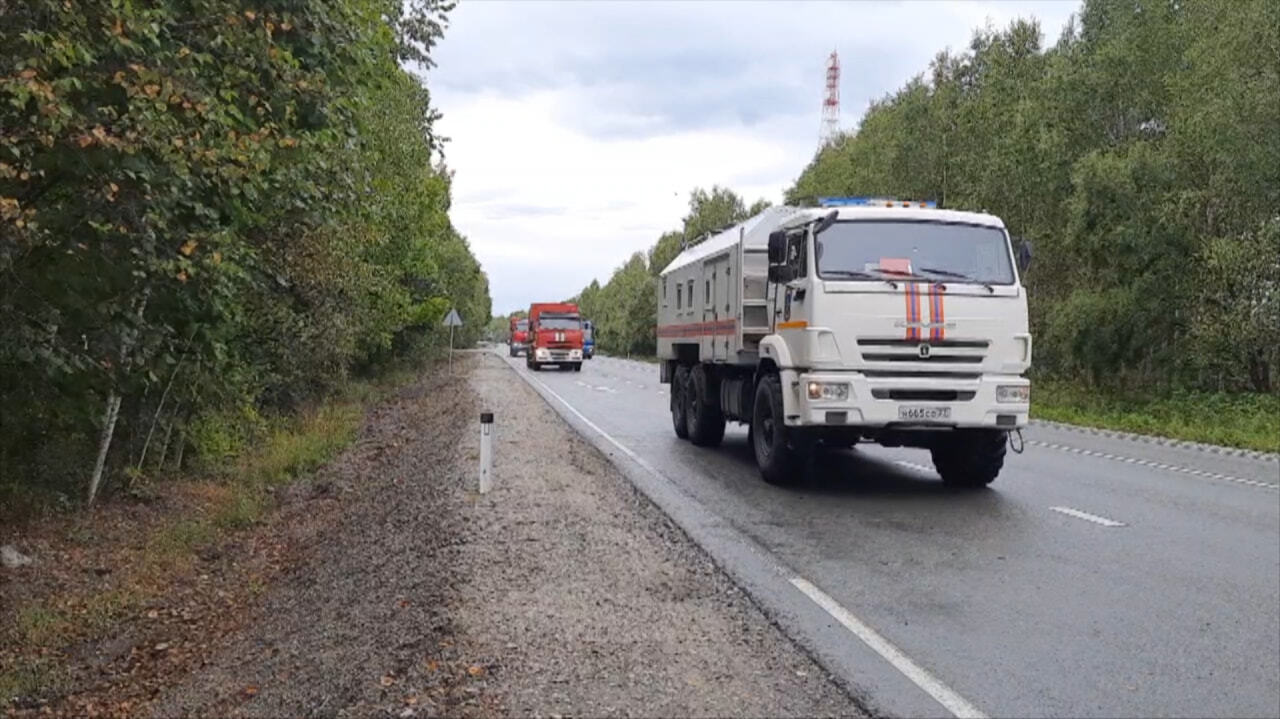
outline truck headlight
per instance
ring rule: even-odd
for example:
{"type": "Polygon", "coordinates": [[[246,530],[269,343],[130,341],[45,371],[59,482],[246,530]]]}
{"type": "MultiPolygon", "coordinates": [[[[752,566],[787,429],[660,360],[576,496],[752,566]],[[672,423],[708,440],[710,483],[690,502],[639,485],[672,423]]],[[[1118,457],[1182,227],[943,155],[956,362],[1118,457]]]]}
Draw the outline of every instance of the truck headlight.
{"type": "Polygon", "coordinates": [[[549,356],[549,351],[545,348],[537,348],[535,351],[535,356],[539,358],[544,358],[549,356]]]}
{"type": "Polygon", "coordinates": [[[996,389],[996,398],[998,403],[1016,403],[1025,404],[1029,403],[1030,391],[1030,385],[998,385],[996,389]]]}
{"type": "Polygon", "coordinates": [[[849,396],[849,385],[845,383],[813,382],[808,382],[807,387],[808,397],[813,400],[847,400],[849,396]]]}
{"type": "Polygon", "coordinates": [[[570,359],[581,359],[582,354],[581,350],[574,349],[570,351],[570,359]]]}

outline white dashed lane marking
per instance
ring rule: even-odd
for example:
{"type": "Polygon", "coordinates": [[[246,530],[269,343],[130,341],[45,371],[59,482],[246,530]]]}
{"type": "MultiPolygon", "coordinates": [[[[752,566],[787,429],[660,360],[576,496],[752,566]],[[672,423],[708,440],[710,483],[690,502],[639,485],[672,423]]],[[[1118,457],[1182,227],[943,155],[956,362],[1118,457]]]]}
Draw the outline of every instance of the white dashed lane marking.
{"type": "Polygon", "coordinates": [[[895,464],[922,472],[931,474],[935,473],[934,468],[923,465],[905,461],[895,461],[895,464]]]}
{"type": "Polygon", "coordinates": [[[1107,527],[1122,527],[1127,526],[1123,523],[1068,507],[1054,506],[1049,508],[1052,511],[1107,527]]]}
{"type": "Polygon", "coordinates": [[[1116,461],[1159,470],[1175,472],[1206,479],[1225,481],[1248,486],[1273,490],[1280,490],[1280,484],[1276,484],[1173,465],[1137,458],[1122,456],[1065,445],[1034,440],[1026,440],[1025,445],[1034,446],[1081,455],[1116,461]]]}

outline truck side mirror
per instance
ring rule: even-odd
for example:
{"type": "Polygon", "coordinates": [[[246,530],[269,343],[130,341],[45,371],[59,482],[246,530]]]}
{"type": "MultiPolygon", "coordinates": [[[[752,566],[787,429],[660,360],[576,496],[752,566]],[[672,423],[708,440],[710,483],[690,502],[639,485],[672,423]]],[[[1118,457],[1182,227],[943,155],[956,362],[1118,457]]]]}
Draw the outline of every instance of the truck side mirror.
{"type": "Polygon", "coordinates": [[[786,252],[787,238],[785,230],[775,230],[768,235],[768,261],[770,265],[780,264],[786,262],[786,252]]]}
{"type": "Polygon", "coordinates": [[[788,265],[782,264],[771,264],[768,269],[768,280],[772,283],[783,283],[791,281],[793,278],[791,272],[792,268],[788,265]]]}
{"type": "Polygon", "coordinates": [[[814,227],[813,233],[815,236],[824,232],[832,226],[836,221],[838,217],[838,210],[832,210],[817,222],[814,227]]]}
{"type": "Polygon", "coordinates": [[[1016,240],[1016,257],[1020,273],[1025,273],[1030,266],[1033,254],[1031,242],[1019,236],[1016,240]]]}

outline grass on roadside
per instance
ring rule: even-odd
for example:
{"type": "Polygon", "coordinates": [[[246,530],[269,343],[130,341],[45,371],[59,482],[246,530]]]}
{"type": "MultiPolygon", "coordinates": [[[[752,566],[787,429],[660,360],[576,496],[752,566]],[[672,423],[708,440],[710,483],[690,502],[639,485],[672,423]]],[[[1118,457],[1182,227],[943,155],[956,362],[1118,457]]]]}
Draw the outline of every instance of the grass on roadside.
{"type": "Polygon", "coordinates": [[[1034,418],[1156,436],[1270,452],[1280,451],[1280,395],[1205,393],[1181,393],[1168,397],[1154,398],[1101,393],[1066,383],[1041,380],[1033,384],[1032,413],[1034,418]]]}
{"type": "MultiPolygon", "coordinates": [[[[122,561],[112,589],[68,592],[56,602],[34,600],[0,613],[0,638],[14,651],[0,665],[0,706],[9,696],[55,696],[66,677],[56,659],[58,650],[75,642],[107,635],[122,619],[139,612],[151,596],[191,570],[202,547],[218,542],[230,532],[256,525],[272,509],[268,490],[303,477],[330,461],[355,439],[366,409],[417,375],[407,369],[373,382],[354,382],[340,397],[291,417],[274,420],[247,451],[185,481],[183,509],[147,527],[135,553],[126,550],[127,561],[122,561]]],[[[103,531],[91,517],[85,516],[69,524],[67,538],[78,545],[94,545],[103,540],[103,531]]],[[[266,590],[261,581],[250,577],[249,589],[255,596],[266,590]]]]}

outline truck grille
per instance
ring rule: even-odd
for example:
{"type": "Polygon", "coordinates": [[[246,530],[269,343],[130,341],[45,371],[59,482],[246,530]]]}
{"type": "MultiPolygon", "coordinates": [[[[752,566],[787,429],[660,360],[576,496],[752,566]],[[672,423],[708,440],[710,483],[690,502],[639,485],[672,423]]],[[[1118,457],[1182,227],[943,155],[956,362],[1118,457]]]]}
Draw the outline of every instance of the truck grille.
{"type": "Polygon", "coordinates": [[[976,365],[982,363],[990,343],[986,340],[958,340],[954,339],[934,340],[907,340],[899,338],[861,338],[856,341],[863,360],[867,362],[902,363],[908,362],[935,365],[976,365]],[[922,356],[921,347],[927,347],[927,354],[922,356]]]}
{"type": "Polygon", "coordinates": [[[552,349],[548,352],[552,361],[566,361],[570,359],[570,352],[567,350],[562,350],[552,349]]]}
{"type": "Polygon", "coordinates": [[[944,402],[971,401],[976,395],[976,391],[966,390],[931,389],[878,389],[872,389],[872,396],[876,399],[886,399],[900,401],[929,401],[944,402]]]}

